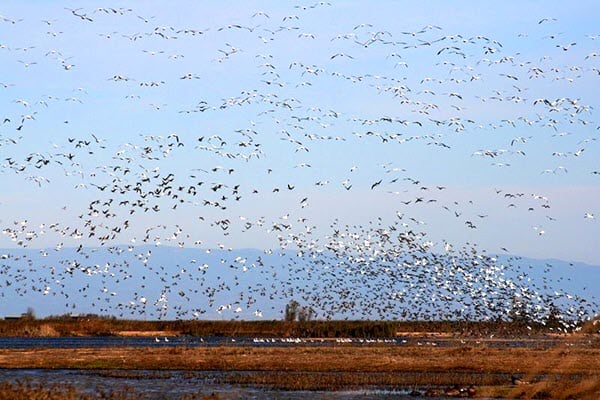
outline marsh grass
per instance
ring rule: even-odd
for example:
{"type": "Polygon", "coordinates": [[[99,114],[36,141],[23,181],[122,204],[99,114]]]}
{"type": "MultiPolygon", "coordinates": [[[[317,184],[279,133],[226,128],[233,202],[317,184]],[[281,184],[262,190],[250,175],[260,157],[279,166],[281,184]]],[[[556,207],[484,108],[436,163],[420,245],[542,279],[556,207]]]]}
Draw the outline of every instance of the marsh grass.
{"type": "MultiPolygon", "coordinates": [[[[42,382],[36,382],[27,379],[14,382],[4,382],[0,383],[0,400],[144,400],[146,396],[129,387],[116,390],[108,390],[100,388],[96,388],[92,391],[83,391],[72,385],[66,384],[49,384],[42,382]]],[[[212,393],[207,394],[200,391],[197,393],[192,393],[182,394],[178,400],[220,400],[222,399],[218,394],[212,393]]]]}
{"type": "Polygon", "coordinates": [[[0,400],[100,400],[135,400],[141,398],[138,394],[129,389],[117,391],[97,389],[92,393],[83,392],[71,385],[55,384],[50,385],[43,383],[35,383],[29,380],[20,380],[14,383],[8,382],[4,382],[0,383],[0,400]]]}
{"type": "MultiPolygon", "coordinates": [[[[285,322],[279,321],[127,321],[100,319],[78,320],[47,320],[0,321],[0,336],[31,336],[116,335],[122,332],[172,332],[183,335],[208,336],[280,336],[333,338],[338,337],[368,338],[415,334],[415,338],[427,337],[446,342],[444,346],[435,347],[419,346],[412,339],[404,346],[335,344],[324,346],[255,347],[251,346],[115,348],[53,349],[0,349],[0,368],[60,368],[91,369],[108,378],[133,378],[144,369],[143,379],[168,379],[171,370],[184,370],[193,377],[196,371],[222,371],[228,373],[216,374],[217,381],[229,385],[252,386],[278,390],[340,390],[376,388],[394,390],[412,388],[441,390],[458,387],[476,387],[476,397],[518,399],[600,399],[600,337],[597,333],[598,324],[587,324],[579,334],[554,335],[548,330],[521,329],[506,323],[487,323],[338,321],[285,322]],[[517,348],[492,346],[493,340],[531,340],[532,346],[517,348]],[[510,377],[517,373],[523,383],[513,384],[510,377]]],[[[79,393],[74,387],[60,387],[26,382],[6,383],[0,384],[0,399],[67,399],[118,399],[142,398],[130,392],[79,393]]],[[[202,393],[186,395],[182,400],[219,399],[202,393]]]]}
{"type": "Polygon", "coordinates": [[[568,377],[563,376],[557,377],[545,378],[537,382],[530,382],[519,385],[513,385],[501,388],[495,387],[490,387],[485,390],[479,391],[484,397],[491,397],[511,399],[540,399],[563,400],[598,400],[600,397],[600,380],[598,376],[574,377],[568,377]]]}
{"type": "MultiPolygon", "coordinates": [[[[522,375],[521,384],[515,385],[506,393],[506,398],[571,400],[575,399],[588,400],[600,400],[600,369],[597,365],[587,373],[579,374],[551,374],[555,371],[576,371],[585,362],[582,358],[572,357],[572,345],[567,342],[562,342],[550,349],[545,357],[530,362],[522,375]]],[[[590,341],[590,351],[597,346],[597,341],[590,341]]]]}
{"type": "Polygon", "coordinates": [[[106,336],[137,332],[142,336],[147,332],[168,332],[178,335],[203,336],[241,336],[337,338],[343,337],[356,338],[388,338],[401,334],[420,333],[425,332],[468,337],[473,336],[525,336],[535,334],[554,334],[558,332],[552,328],[534,323],[525,324],[517,322],[498,321],[494,322],[442,321],[306,321],[204,321],[194,320],[156,321],[124,320],[96,317],[71,318],[59,317],[51,317],[39,320],[31,319],[9,320],[0,320],[0,336],[7,337],[106,336]]]}
{"type": "Polygon", "coordinates": [[[228,374],[218,379],[224,383],[238,385],[260,386],[271,389],[286,390],[310,390],[329,391],[350,390],[379,389],[395,390],[403,388],[419,388],[423,389],[455,386],[486,385],[499,385],[506,382],[508,378],[504,376],[494,376],[483,374],[459,373],[455,372],[443,373],[368,373],[336,372],[332,373],[288,372],[255,372],[251,373],[240,373],[228,374]]]}

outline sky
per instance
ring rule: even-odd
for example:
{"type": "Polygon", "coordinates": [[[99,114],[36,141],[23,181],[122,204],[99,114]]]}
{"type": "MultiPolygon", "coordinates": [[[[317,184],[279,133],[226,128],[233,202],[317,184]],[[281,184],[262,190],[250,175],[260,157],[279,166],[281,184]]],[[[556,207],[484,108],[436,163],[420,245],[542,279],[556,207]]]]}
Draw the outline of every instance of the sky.
{"type": "Polygon", "coordinates": [[[148,244],[202,248],[297,248],[299,235],[306,235],[318,248],[338,225],[367,225],[378,220],[423,232],[439,252],[447,242],[457,247],[472,242],[489,252],[599,264],[600,172],[598,144],[599,31],[597,26],[598,2],[445,2],[352,1],[310,2],[248,1],[241,2],[149,1],[110,2],[6,1],[0,5],[0,176],[4,187],[0,195],[0,248],[60,249],[64,247],[148,244]]]}

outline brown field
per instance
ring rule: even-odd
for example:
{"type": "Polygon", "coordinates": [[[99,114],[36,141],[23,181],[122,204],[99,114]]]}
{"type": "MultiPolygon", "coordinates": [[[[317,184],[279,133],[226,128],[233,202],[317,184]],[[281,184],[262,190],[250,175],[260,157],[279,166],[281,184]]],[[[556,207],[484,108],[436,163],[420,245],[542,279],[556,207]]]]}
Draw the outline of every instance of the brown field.
{"type": "Polygon", "coordinates": [[[493,348],[482,345],[463,345],[459,347],[403,346],[390,346],[383,344],[365,346],[349,345],[276,347],[224,346],[213,347],[117,348],[20,349],[0,349],[0,368],[9,368],[154,369],[245,371],[378,372],[440,372],[505,373],[568,374],[600,375],[600,346],[564,346],[549,348],[493,348]]]}
{"type": "MultiPolygon", "coordinates": [[[[373,387],[390,389],[405,388],[418,388],[421,394],[467,396],[482,398],[557,399],[600,399],[600,338],[595,325],[584,326],[581,332],[557,335],[553,330],[534,329],[507,323],[465,323],[437,322],[408,323],[355,321],[314,321],[301,324],[276,321],[247,322],[241,321],[122,321],[106,319],[58,320],[0,321],[0,336],[51,336],[118,335],[127,336],[220,335],[333,337],[388,337],[397,334],[412,337],[406,345],[396,346],[383,343],[364,345],[332,343],[326,346],[297,345],[282,347],[229,346],[207,347],[89,348],[63,349],[54,348],[20,349],[0,349],[0,368],[90,369],[109,376],[127,376],[139,370],[170,371],[233,371],[222,378],[226,384],[249,385],[286,390],[337,390],[373,387]],[[520,348],[493,346],[499,341],[510,341],[515,338],[532,342],[530,347],[520,348]],[[516,374],[522,380],[516,384],[510,378],[516,374]]],[[[98,397],[86,397],[72,388],[50,388],[25,382],[9,383],[0,383],[0,399],[66,399],[91,398],[120,399],[137,398],[131,393],[103,393],[98,397]]],[[[219,397],[203,395],[192,398],[199,399],[219,397]]]]}
{"type": "Polygon", "coordinates": [[[435,387],[473,386],[477,397],[526,398],[585,398],[596,399],[600,392],[600,345],[597,339],[582,340],[578,338],[576,344],[568,339],[553,348],[493,348],[478,340],[471,339],[452,347],[371,345],[367,346],[352,345],[273,347],[238,347],[230,346],[187,348],[100,348],[68,349],[0,350],[0,368],[61,368],[111,370],[123,374],[128,370],[157,370],[250,371],[254,373],[229,376],[229,383],[258,385],[289,390],[331,390],[374,386],[390,388],[397,387],[435,387]],[[510,380],[511,374],[519,374],[525,383],[514,386],[510,380]]]}

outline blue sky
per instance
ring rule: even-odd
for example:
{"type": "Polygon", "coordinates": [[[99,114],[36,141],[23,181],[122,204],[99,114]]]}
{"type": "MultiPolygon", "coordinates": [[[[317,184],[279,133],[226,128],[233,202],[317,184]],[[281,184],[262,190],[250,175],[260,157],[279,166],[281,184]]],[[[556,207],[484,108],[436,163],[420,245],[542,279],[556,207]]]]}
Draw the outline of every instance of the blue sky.
{"type": "Polygon", "coordinates": [[[214,2],[125,2],[5,1],[0,8],[0,118],[0,176],[4,185],[0,198],[0,247],[99,246],[98,235],[88,238],[90,226],[97,225],[98,232],[129,224],[107,242],[113,244],[141,243],[149,226],[167,225],[152,241],[189,247],[277,248],[280,240],[270,227],[281,222],[290,225],[289,238],[301,231],[317,241],[330,234],[331,222],[365,225],[379,217],[391,224],[399,221],[424,231],[440,250],[444,243],[476,243],[489,251],[600,264],[598,248],[600,208],[598,133],[599,32],[597,24],[598,2],[417,2],[319,2],[291,3],[275,1],[214,2]],[[143,190],[155,187],[173,173],[173,186],[187,188],[175,199],[165,194],[151,200],[160,212],[131,210],[139,194],[132,188],[148,176],[154,176],[143,190]],[[89,203],[103,202],[114,216],[93,215],[89,203]],[[227,233],[214,223],[226,219],[231,223],[227,233]],[[47,229],[56,222],[67,231],[47,229]],[[195,195],[186,191],[190,185],[198,186],[195,195]],[[171,240],[170,234],[181,229],[183,234],[171,240]]]}

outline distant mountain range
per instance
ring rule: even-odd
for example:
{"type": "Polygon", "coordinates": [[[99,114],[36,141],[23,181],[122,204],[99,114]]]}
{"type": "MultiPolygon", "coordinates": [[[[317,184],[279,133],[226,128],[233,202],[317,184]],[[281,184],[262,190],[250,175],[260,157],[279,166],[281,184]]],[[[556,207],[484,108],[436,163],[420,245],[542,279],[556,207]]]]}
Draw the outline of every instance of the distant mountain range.
{"type": "MultiPolygon", "coordinates": [[[[0,315],[18,315],[31,306],[39,317],[72,313],[90,313],[140,319],[168,318],[233,319],[282,319],[286,304],[293,299],[315,309],[317,317],[368,319],[415,317],[415,306],[424,317],[431,314],[434,318],[444,314],[432,312],[443,304],[457,316],[460,308],[478,307],[477,302],[483,298],[496,296],[495,304],[508,307],[507,298],[499,298],[498,291],[513,287],[516,298],[556,297],[558,304],[576,309],[584,302],[582,314],[589,315],[598,311],[597,303],[600,298],[600,266],[556,260],[541,260],[512,256],[499,256],[487,276],[478,276],[477,269],[448,266],[408,266],[391,269],[375,262],[357,264],[355,260],[342,260],[326,254],[299,257],[295,250],[279,251],[268,254],[258,249],[241,249],[230,251],[222,249],[196,249],[158,246],[118,247],[108,248],[65,248],[60,250],[0,249],[0,315]]],[[[485,318],[489,310],[484,310],[477,316],[485,318]]]]}

